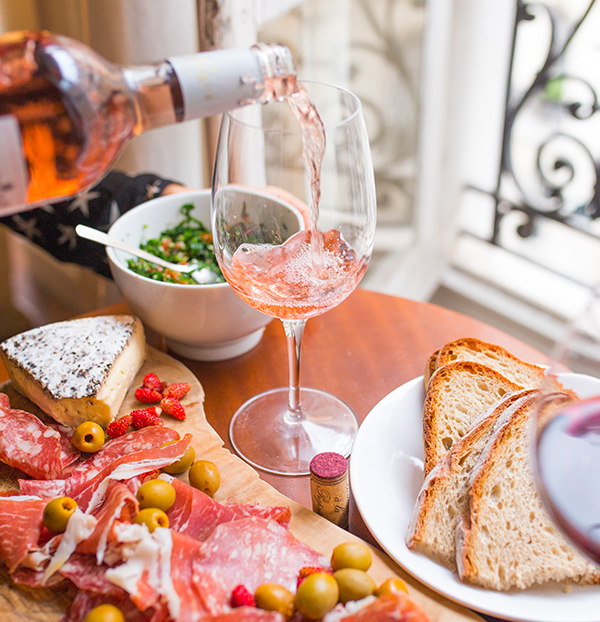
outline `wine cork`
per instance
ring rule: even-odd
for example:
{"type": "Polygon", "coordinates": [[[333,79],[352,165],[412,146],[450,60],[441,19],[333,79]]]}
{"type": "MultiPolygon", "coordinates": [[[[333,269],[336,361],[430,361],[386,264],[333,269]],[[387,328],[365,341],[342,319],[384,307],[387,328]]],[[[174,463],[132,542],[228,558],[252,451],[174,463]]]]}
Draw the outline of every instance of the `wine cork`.
{"type": "Polygon", "coordinates": [[[333,452],[325,452],[319,454],[312,459],[310,464],[311,488],[313,511],[341,527],[348,527],[349,504],[348,465],[346,459],[340,454],[333,452]]]}

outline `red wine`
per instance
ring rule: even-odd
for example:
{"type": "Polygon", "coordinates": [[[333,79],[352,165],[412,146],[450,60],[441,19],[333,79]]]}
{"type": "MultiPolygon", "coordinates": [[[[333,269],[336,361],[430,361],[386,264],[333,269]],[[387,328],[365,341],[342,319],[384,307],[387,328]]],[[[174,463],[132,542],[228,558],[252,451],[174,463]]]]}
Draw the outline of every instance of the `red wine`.
{"type": "Polygon", "coordinates": [[[542,496],[556,522],[576,546],[596,561],[600,563],[600,396],[576,403],[562,410],[543,430],[537,444],[537,467],[542,496]]]}

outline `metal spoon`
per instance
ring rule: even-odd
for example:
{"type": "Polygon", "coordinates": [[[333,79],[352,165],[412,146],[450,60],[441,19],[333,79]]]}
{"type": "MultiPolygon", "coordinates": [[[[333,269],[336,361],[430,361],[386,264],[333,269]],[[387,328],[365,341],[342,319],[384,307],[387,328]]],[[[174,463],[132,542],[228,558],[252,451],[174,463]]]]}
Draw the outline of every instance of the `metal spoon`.
{"type": "Polygon", "coordinates": [[[121,241],[111,237],[105,233],[89,227],[80,224],[75,227],[76,234],[81,237],[104,245],[112,247],[145,260],[152,263],[171,270],[189,275],[199,284],[210,284],[215,282],[217,277],[212,271],[207,268],[202,268],[198,270],[196,266],[192,265],[176,264],[169,262],[138,248],[133,247],[121,241]]]}

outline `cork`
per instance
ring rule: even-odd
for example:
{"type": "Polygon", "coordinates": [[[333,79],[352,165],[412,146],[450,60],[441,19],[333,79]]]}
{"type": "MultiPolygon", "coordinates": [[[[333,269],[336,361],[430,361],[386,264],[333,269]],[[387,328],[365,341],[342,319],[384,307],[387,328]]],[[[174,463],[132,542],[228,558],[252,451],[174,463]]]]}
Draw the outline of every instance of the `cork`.
{"type": "Polygon", "coordinates": [[[310,465],[311,487],[312,503],[314,512],[326,518],[333,523],[343,528],[348,527],[349,501],[348,467],[347,460],[341,455],[334,452],[325,452],[319,454],[312,459],[310,465]]]}

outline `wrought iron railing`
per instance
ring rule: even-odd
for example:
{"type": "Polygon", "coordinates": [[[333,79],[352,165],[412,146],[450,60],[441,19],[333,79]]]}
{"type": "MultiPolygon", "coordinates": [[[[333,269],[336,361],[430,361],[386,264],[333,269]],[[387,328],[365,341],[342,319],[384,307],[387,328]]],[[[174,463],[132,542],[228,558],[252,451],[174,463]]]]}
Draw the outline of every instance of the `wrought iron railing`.
{"type": "Polygon", "coordinates": [[[597,0],[591,0],[582,13],[569,23],[551,7],[541,2],[528,2],[517,0],[506,99],[501,158],[496,187],[489,193],[494,201],[494,220],[489,240],[493,244],[500,245],[502,228],[507,214],[517,211],[523,215],[517,227],[517,233],[524,238],[534,235],[540,219],[550,219],[596,236],[589,223],[600,216],[600,155],[594,152],[594,145],[600,146],[600,133],[583,130],[578,126],[599,118],[600,106],[595,86],[587,79],[572,72],[565,60],[569,51],[597,0]],[[516,53],[524,23],[545,18],[549,25],[547,54],[529,85],[519,90],[514,83],[515,63],[522,59],[516,53]],[[538,112],[552,110],[553,120],[538,119],[541,137],[527,145],[516,140],[516,127],[525,115],[530,120],[532,107],[538,112]],[[531,167],[522,169],[515,163],[517,150],[530,149],[531,167]]]}

